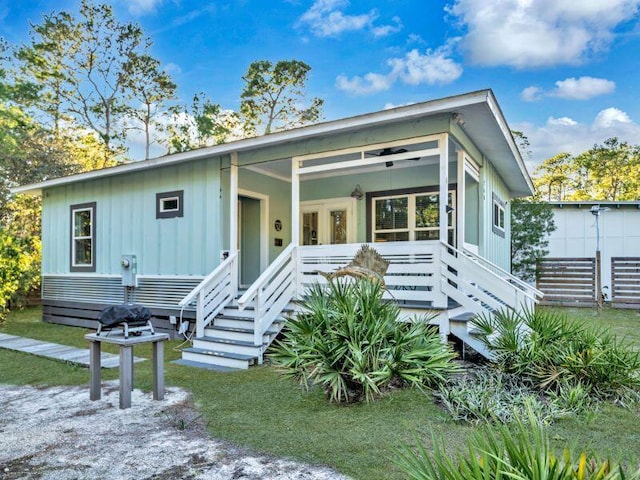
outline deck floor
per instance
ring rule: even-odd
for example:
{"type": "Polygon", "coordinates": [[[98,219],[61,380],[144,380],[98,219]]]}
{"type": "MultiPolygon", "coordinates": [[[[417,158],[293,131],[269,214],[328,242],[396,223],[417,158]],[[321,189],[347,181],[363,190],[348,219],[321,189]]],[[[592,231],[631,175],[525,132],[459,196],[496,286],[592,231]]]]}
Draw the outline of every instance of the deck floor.
{"type": "MultiPolygon", "coordinates": [[[[66,362],[78,364],[89,367],[89,349],[83,349],[16,336],[0,333],[0,348],[22,352],[66,362]]],[[[101,352],[101,368],[119,368],[119,355],[101,352]]],[[[144,361],[144,358],[134,357],[134,362],[139,362],[144,361]]]]}

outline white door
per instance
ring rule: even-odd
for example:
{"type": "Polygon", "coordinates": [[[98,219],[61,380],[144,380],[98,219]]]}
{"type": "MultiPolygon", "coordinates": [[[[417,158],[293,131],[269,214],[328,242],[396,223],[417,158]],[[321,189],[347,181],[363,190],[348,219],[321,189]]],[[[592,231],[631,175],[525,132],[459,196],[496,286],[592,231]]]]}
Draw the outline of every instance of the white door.
{"type": "Polygon", "coordinates": [[[301,202],[301,226],[300,237],[302,245],[317,245],[355,243],[356,239],[355,199],[351,198],[332,199],[301,202]]]}

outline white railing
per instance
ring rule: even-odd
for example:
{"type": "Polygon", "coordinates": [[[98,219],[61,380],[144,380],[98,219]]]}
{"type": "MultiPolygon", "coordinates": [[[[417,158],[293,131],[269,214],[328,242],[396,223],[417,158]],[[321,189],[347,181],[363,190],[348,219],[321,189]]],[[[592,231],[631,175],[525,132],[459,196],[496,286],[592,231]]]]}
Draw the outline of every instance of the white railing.
{"type": "Polygon", "coordinates": [[[237,251],[232,251],[227,258],[206,277],[200,282],[201,283],[179,302],[179,306],[183,308],[196,301],[196,337],[200,337],[204,336],[204,329],[214,320],[216,315],[234,298],[237,293],[237,278],[238,272],[237,259],[238,255],[237,251]]]}
{"type": "MultiPolygon", "coordinates": [[[[384,279],[387,288],[384,298],[393,299],[406,304],[419,303],[445,308],[447,301],[440,289],[439,279],[440,265],[439,241],[416,241],[409,242],[369,243],[390,264],[384,279]]],[[[302,295],[305,289],[315,282],[323,284],[327,281],[319,272],[330,273],[348,264],[352,259],[362,244],[344,244],[340,245],[305,246],[298,248],[298,295],[302,295]]]]}
{"type": "Polygon", "coordinates": [[[465,249],[463,253],[473,260],[505,279],[511,283],[518,286],[522,290],[526,292],[531,296],[540,299],[544,296],[544,293],[521,279],[508,272],[500,267],[485,259],[470,251],[465,249]]]}
{"type": "Polygon", "coordinates": [[[255,315],[254,334],[254,345],[263,345],[263,336],[282,311],[293,298],[296,291],[296,247],[291,243],[269,266],[247,290],[238,301],[239,309],[243,310],[253,302],[255,315]]]}
{"type": "Polygon", "coordinates": [[[473,313],[480,314],[509,308],[516,311],[531,310],[537,302],[535,289],[521,282],[529,288],[523,290],[522,285],[512,282],[510,273],[504,276],[494,271],[463,252],[443,242],[441,246],[441,287],[444,293],[473,313]]]}

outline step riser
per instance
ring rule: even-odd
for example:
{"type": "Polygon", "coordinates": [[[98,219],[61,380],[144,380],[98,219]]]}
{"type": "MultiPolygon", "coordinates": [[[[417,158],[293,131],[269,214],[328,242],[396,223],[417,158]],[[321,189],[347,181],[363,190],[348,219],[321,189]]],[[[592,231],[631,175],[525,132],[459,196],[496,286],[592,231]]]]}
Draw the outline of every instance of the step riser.
{"type": "MultiPolygon", "coordinates": [[[[209,336],[214,337],[232,340],[236,340],[248,342],[254,342],[254,334],[250,333],[227,331],[217,330],[209,328],[210,329],[205,329],[205,336],[209,336]]],[[[263,343],[267,343],[271,340],[270,336],[265,334],[263,337],[263,343]]]]}
{"type": "Polygon", "coordinates": [[[240,310],[236,308],[224,308],[221,313],[222,315],[226,315],[234,317],[253,318],[255,313],[254,310],[250,310],[246,309],[244,310],[240,310]]]}
{"type": "Polygon", "coordinates": [[[222,342],[195,339],[193,345],[196,348],[225,352],[243,354],[248,355],[259,356],[261,348],[260,346],[249,346],[239,345],[222,342]]]}
{"type": "Polygon", "coordinates": [[[218,317],[214,321],[214,326],[222,327],[239,328],[253,328],[254,322],[252,321],[247,321],[235,319],[223,318],[218,317]]]}
{"type": "Polygon", "coordinates": [[[241,369],[249,369],[249,362],[244,360],[240,360],[216,356],[208,355],[204,355],[196,353],[190,352],[182,352],[182,356],[184,360],[188,360],[203,363],[241,369]]]}

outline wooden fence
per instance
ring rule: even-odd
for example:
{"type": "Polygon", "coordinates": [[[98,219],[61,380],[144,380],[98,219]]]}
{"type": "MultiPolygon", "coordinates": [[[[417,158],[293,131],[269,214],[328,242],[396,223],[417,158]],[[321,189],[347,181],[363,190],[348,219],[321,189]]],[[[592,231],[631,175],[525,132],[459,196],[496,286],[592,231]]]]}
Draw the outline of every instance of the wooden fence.
{"type": "Polygon", "coordinates": [[[640,309],[640,257],[611,257],[611,300],[612,306],[619,308],[629,308],[640,309]]]}
{"type": "Polygon", "coordinates": [[[580,306],[596,306],[596,258],[546,258],[538,263],[536,286],[545,294],[540,304],[545,305],[580,306]]]}

